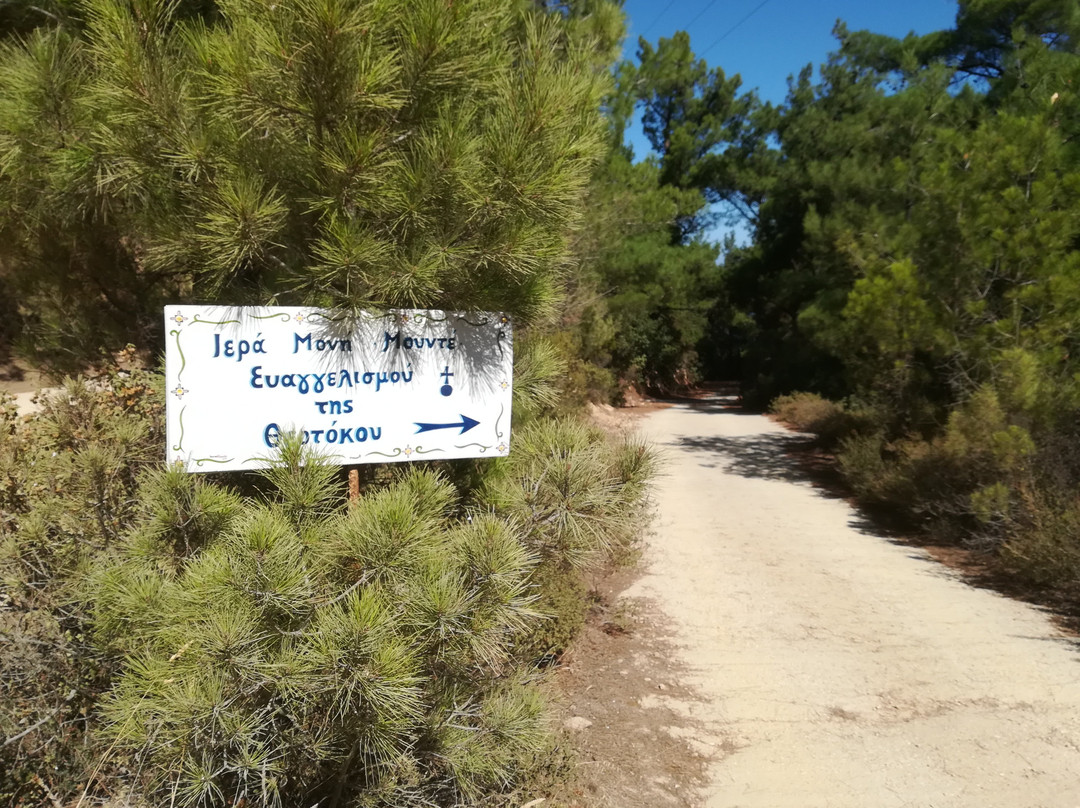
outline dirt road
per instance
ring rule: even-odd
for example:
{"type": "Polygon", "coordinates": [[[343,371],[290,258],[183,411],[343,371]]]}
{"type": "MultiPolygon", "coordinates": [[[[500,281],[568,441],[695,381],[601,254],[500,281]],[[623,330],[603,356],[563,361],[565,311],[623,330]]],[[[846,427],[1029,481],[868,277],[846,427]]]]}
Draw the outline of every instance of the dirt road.
{"type": "Polygon", "coordinates": [[[648,600],[668,618],[680,669],[680,696],[656,691],[641,702],[659,717],[672,708],[690,719],[693,730],[682,735],[709,759],[708,786],[695,803],[715,808],[900,808],[1077,808],[1080,804],[1080,655],[1076,641],[1061,634],[1040,610],[968,585],[922,552],[875,535],[845,501],[825,495],[805,481],[785,454],[786,443],[799,438],[760,416],[743,414],[715,402],[658,411],[645,418],[642,430],[666,451],[666,474],[657,485],[658,520],[645,557],[647,573],[624,595],[648,600]]]}

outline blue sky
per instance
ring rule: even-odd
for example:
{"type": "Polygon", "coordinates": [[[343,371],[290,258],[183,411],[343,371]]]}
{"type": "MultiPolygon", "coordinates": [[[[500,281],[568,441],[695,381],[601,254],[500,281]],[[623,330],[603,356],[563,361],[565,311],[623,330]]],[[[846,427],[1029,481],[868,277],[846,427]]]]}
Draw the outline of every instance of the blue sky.
{"type": "MultiPolygon", "coordinates": [[[[689,30],[692,50],[712,67],[721,66],[727,75],[741,74],[744,89],[756,88],[763,99],[779,104],[786,98],[788,76],[795,75],[807,64],[820,65],[837,44],[831,33],[836,20],[842,19],[851,31],[864,29],[899,37],[913,31],[919,34],[954,26],[957,4],[952,0],[777,0],[625,0],[628,30],[623,56],[635,59],[640,35],[655,44],[659,38],[671,36],[677,30],[689,30]]],[[[637,125],[626,134],[638,160],[647,156],[651,148],[637,125]]],[[[734,228],[740,243],[749,238],[745,228],[734,228]]],[[[726,229],[722,226],[707,235],[718,240],[726,229]]]]}
{"type": "Polygon", "coordinates": [[[957,5],[955,0],[905,0],[901,2],[878,0],[764,0],[626,0],[624,8],[628,18],[628,32],[624,53],[627,58],[635,57],[639,35],[654,43],[678,30],[688,30],[695,55],[705,58],[711,66],[721,66],[727,74],[740,73],[746,88],[757,87],[763,99],[781,103],[786,95],[787,77],[797,73],[806,63],[820,64],[836,45],[831,33],[835,21],[842,18],[851,30],[865,29],[900,37],[912,31],[920,34],[953,26],[957,5]]]}

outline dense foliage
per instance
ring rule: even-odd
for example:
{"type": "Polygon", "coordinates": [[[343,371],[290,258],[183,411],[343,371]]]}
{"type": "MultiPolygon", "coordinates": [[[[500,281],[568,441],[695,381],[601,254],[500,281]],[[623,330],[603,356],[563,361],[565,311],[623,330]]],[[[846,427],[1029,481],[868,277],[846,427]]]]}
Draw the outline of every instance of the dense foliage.
{"type": "Polygon", "coordinates": [[[1076,328],[1080,299],[1080,153],[1077,149],[1080,13],[1068,0],[961,0],[954,29],[900,39],[837,27],[838,48],[816,72],[809,66],[792,79],[783,104],[762,104],[734,78],[694,57],[687,33],[639,45],[637,61],[622,65],[608,103],[614,149],[589,188],[596,225],[576,246],[586,263],[566,337],[588,363],[571,371],[572,384],[604,393],[619,379],[662,390],[694,380],[696,374],[741,375],[745,401],[760,406],[798,390],[806,393],[777,401],[777,410],[822,433],[838,451],[844,473],[865,501],[905,512],[917,525],[992,552],[1007,568],[1076,599],[1080,596],[1080,545],[1072,528],[1079,520],[1080,457],[1075,450],[1080,403],[1080,370],[1076,328]],[[738,220],[753,238],[745,247],[728,240],[719,269],[716,249],[704,240],[718,217],[738,220]],[[638,111],[653,153],[637,163],[622,143],[633,112],[638,111]]]}
{"type": "Polygon", "coordinates": [[[114,375],[93,387],[74,381],[33,419],[21,419],[7,406],[0,422],[0,550],[3,701],[0,707],[0,795],[8,805],[122,796],[178,805],[500,805],[543,761],[550,737],[534,665],[562,652],[584,609],[575,571],[626,546],[639,527],[653,456],[637,442],[616,442],[575,422],[538,419],[519,431],[512,456],[492,464],[465,462],[386,471],[349,507],[341,471],[314,461],[298,443],[285,442],[280,461],[255,482],[243,475],[211,478],[160,467],[161,397],[152,375],[114,375]]]}
{"type": "Polygon", "coordinates": [[[679,219],[700,212],[704,200],[698,191],[680,189],[660,183],[660,168],[654,160],[633,163],[627,149],[615,149],[599,170],[586,201],[592,214],[589,228],[578,235],[575,245],[583,265],[575,277],[563,318],[563,335],[575,360],[568,383],[571,392],[602,400],[617,396],[620,383],[664,392],[693,382],[700,376],[697,349],[707,331],[710,310],[720,292],[721,278],[716,262],[717,249],[695,237],[687,241],[672,233],[679,219]]]}
{"type": "Polygon", "coordinates": [[[580,219],[580,197],[604,145],[600,102],[610,83],[605,60],[622,22],[611,3],[593,3],[589,14],[545,13],[529,2],[308,0],[286,3],[222,0],[209,12],[163,0],[93,0],[80,7],[79,19],[41,27],[0,46],[0,279],[21,304],[23,352],[55,365],[71,365],[99,346],[154,345],[161,301],[201,301],[511,311],[523,324],[552,318],[558,300],[569,228],[580,219]]]}
{"type": "Polygon", "coordinates": [[[96,559],[113,548],[141,512],[138,495],[140,471],[159,459],[163,430],[163,399],[149,374],[121,377],[113,373],[98,391],[81,381],[67,383],[63,392],[47,399],[40,417],[24,422],[11,403],[0,395],[0,736],[0,803],[15,805],[41,804],[53,789],[69,797],[96,764],[97,748],[86,744],[87,723],[117,664],[91,642],[89,621],[78,585],[96,559]]]}
{"type": "Polygon", "coordinates": [[[31,419],[0,401],[0,800],[15,806],[98,804],[205,806],[445,806],[514,804],[551,743],[537,670],[563,651],[584,614],[580,570],[626,547],[640,527],[651,454],[569,420],[552,420],[565,353],[538,336],[559,314],[585,189],[606,148],[602,107],[623,20],[612,2],[313,0],[273,4],[248,0],[52,0],[36,5],[16,0],[0,7],[0,362],[13,340],[22,355],[54,369],[77,366],[130,340],[140,351],[159,349],[161,302],[301,303],[347,309],[413,307],[507,311],[515,316],[514,444],[509,458],[368,471],[361,499],[347,505],[342,470],[325,467],[288,439],[265,474],[207,477],[161,467],[162,393],[158,374],[135,372],[71,381],[31,419]]]}
{"type": "Polygon", "coordinates": [[[719,201],[742,203],[742,195],[728,190],[731,183],[721,183],[742,163],[734,155],[746,149],[746,115],[755,103],[753,94],[738,95],[740,80],[693,57],[686,33],[680,33],[654,47],[641,40],[638,64],[622,63],[608,105],[611,151],[593,178],[587,199],[590,227],[579,235],[574,246],[582,264],[563,318],[566,332],[583,364],[572,378],[572,386],[599,398],[613,393],[618,383],[663,392],[686,388],[708,372],[730,372],[733,349],[728,342],[709,338],[724,331],[731,323],[718,247],[707,239],[718,217],[710,205],[719,201]],[[641,114],[653,152],[643,158],[622,142],[635,110],[641,114]]]}
{"type": "Polygon", "coordinates": [[[960,4],[955,30],[900,40],[837,28],[840,48],[821,69],[817,84],[809,68],[793,81],[786,104],[754,113],[760,129],[775,140],[773,165],[764,160],[756,186],[762,190],[753,245],[728,255],[729,295],[743,313],[747,397],[761,402],[791,390],[814,391],[846,402],[831,409],[810,396],[781,401],[780,411],[803,413],[802,424],[817,423],[838,447],[842,468],[864,500],[903,510],[932,530],[996,552],[1006,567],[1076,598],[1080,591],[1080,546],[1075,531],[1080,463],[1074,449],[1080,396],[1076,327],[1080,301],[1080,154],[1076,147],[1080,77],[1075,3],[972,0],[960,4]]]}
{"type": "Polygon", "coordinates": [[[1080,604],[1080,348],[1075,331],[1080,302],[1080,16],[1069,0],[961,0],[954,29],[901,40],[837,27],[838,51],[793,79],[784,104],[762,104],[734,78],[694,57],[687,34],[640,45],[637,62],[608,71],[623,28],[617,6],[605,0],[303,0],[295,1],[5,3],[0,21],[0,362],[13,339],[25,354],[60,368],[127,341],[154,347],[162,300],[509,310],[524,327],[515,365],[515,444],[509,459],[372,474],[361,502],[347,507],[337,475],[290,446],[261,480],[192,477],[157,466],[162,414],[153,376],[112,374],[92,385],[74,381],[29,422],[0,404],[0,799],[18,805],[96,798],[197,805],[454,805],[511,802],[545,735],[534,664],[557,657],[580,625],[585,594],[576,570],[633,540],[654,460],[646,448],[549,415],[586,398],[614,398],[626,384],[667,391],[708,374],[742,373],[744,397],[823,437],[860,498],[989,554],[1005,569],[1080,604]],[[744,222],[753,243],[710,244],[711,227],[723,216],[744,222]],[[623,139],[638,111],[653,153],[638,161],[623,139]]]}

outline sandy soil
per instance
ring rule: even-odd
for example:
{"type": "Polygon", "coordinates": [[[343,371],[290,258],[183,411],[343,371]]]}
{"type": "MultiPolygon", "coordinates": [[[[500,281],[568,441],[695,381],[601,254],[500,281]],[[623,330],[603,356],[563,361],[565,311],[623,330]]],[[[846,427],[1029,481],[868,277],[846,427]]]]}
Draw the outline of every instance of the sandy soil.
{"type": "Polygon", "coordinates": [[[6,355],[0,345],[0,393],[12,394],[19,414],[27,415],[40,411],[40,403],[34,400],[40,392],[50,393],[56,390],[56,382],[45,374],[32,368],[26,363],[6,355]]]}
{"type": "Polygon", "coordinates": [[[588,736],[600,722],[629,721],[606,745],[584,740],[587,766],[600,771],[580,803],[637,806],[672,804],[730,808],[901,808],[1078,808],[1080,802],[1080,653],[1074,638],[1063,635],[1039,609],[963,583],[958,574],[918,550],[877,535],[847,503],[812,486],[784,450],[800,438],[761,416],[747,415],[718,399],[653,411],[640,424],[667,455],[666,474],[656,486],[658,517],[644,557],[645,573],[612,601],[645,616],[633,640],[588,638],[580,656],[591,657],[598,670],[570,696],[585,701],[584,688],[604,694],[573,709],[594,723],[575,734],[588,736]],[[680,753],[686,762],[682,781],[661,769],[680,753]],[[649,786],[630,795],[634,781],[649,786]]]}
{"type": "Polygon", "coordinates": [[[674,627],[663,620],[649,603],[624,596],[628,584],[640,577],[640,571],[622,570],[612,575],[600,574],[591,587],[593,602],[587,626],[556,670],[556,682],[563,696],[563,718],[575,765],[569,781],[550,794],[552,808],[691,808],[699,804],[697,793],[707,782],[706,771],[709,760],[685,740],[698,734],[700,729],[682,706],[699,696],[680,681],[684,673],[675,658],[677,652],[670,638],[674,627]],[[653,699],[659,692],[669,697],[661,704],[653,699]]]}

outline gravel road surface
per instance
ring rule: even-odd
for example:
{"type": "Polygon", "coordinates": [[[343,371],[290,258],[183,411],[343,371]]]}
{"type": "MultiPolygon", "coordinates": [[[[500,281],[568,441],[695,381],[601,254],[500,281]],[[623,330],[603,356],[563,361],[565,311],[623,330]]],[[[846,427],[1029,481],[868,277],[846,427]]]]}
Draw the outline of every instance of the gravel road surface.
{"type": "Polygon", "coordinates": [[[674,707],[691,721],[690,745],[709,757],[709,784],[698,803],[713,808],[969,808],[1080,808],[1080,657],[1076,640],[1059,632],[1041,610],[968,585],[923,552],[876,535],[847,503],[812,487],[795,469],[784,448],[799,437],[760,416],[745,414],[721,399],[655,411],[642,422],[643,430],[666,453],[666,473],[656,487],[658,516],[645,558],[647,572],[625,595],[650,601],[668,618],[689,698],[656,693],[642,707],[674,707]]]}

